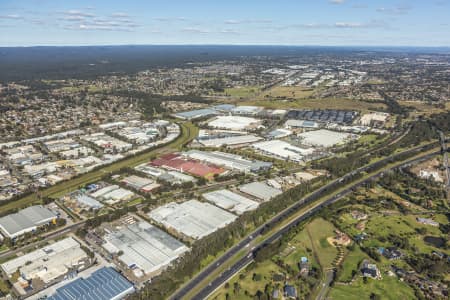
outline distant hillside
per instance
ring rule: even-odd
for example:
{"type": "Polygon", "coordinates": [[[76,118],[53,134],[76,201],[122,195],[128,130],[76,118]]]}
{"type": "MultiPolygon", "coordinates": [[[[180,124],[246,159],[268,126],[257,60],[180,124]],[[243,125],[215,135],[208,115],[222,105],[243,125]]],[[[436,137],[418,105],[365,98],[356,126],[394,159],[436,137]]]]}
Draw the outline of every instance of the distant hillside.
{"type": "MultiPolygon", "coordinates": [[[[0,48],[0,81],[37,79],[44,78],[50,79],[79,78],[88,78],[113,73],[126,73],[139,71],[158,66],[163,67],[180,65],[189,62],[200,62],[224,60],[263,56],[280,57],[310,56],[312,54],[321,54],[346,53],[350,55],[356,51],[367,51],[410,52],[418,51],[417,49],[395,48],[361,48],[339,47],[306,47],[284,46],[218,46],[210,45],[194,46],[190,45],[182,46],[133,46],[95,46],[73,47],[20,47],[0,48]]],[[[425,52],[449,52],[449,49],[431,48],[433,49],[421,49],[425,52]]]]}

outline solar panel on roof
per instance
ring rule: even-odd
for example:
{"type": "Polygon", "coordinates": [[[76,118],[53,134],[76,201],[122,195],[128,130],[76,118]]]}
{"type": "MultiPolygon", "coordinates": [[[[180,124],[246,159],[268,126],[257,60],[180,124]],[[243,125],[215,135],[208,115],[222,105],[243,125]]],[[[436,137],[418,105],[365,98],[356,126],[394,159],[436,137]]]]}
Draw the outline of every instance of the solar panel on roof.
{"type": "Polygon", "coordinates": [[[80,278],[57,289],[55,294],[47,298],[49,300],[73,300],[77,299],[84,300],[108,300],[116,297],[128,291],[131,292],[134,290],[133,285],[121,275],[111,267],[105,267],[92,273],[91,276],[85,279],[80,278]]]}

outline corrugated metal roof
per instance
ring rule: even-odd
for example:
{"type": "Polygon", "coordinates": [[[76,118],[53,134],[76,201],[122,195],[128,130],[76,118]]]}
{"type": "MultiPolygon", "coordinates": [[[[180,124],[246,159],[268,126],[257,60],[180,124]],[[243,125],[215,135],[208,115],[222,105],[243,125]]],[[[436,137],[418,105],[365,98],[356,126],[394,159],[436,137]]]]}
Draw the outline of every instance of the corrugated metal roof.
{"type": "Polygon", "coordinates": [[[17,213],[11,214],[4,217],[0,218],[0,227],[5,234],[12,237],[18,233],[25,230],[31,230],[33,227],[42,225],[49,222],[52,219],[58,217],[55,213],[48,209],[40,205],[25,208],[17,213]]]}
{"type": "Polygon", "coordinates": [[[245,193],[260,199],[267,201],[276,196],[282,193],[282,191],[278,189],[271,187],[268,185],[262,182],[254,182],[246,184],[239,186],[239,190],[245,193]]]}
{"type": "Polygon", "coordinates": [[[87,279],[80,278],[57,289],[55,294],[47,298],[49,300],[66,300],[70,299],[85,300],[106,300],[123,298],[125,295],[134,291],[133,285],[124,277],[111,267],[104,267],[94,272],[87,279]],[[118,296],[123,295],[122,298],[118,296]]]}

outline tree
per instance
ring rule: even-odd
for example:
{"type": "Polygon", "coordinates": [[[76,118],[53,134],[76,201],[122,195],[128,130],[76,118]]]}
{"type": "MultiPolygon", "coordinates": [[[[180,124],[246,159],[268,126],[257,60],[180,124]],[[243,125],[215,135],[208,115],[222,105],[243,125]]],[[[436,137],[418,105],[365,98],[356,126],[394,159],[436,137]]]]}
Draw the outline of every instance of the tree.
{"type": "Polygon", "coordinates": [[[233,286],[233,291],[235,295],[239,294],[241,287],[239,283],[237,282],[235,282],[233,286]]]}
{"type": "Polygon", "coordinates": [[[262,278],[261,274],[254,273],[252,279],[254,281],[260,281],[262,278]]]}
{"type": "Polygon", "coordinates": [[[371,293],[370,296],[370,300],[378,300],[382,298],[378,295],[374,293],[371,293]]]}

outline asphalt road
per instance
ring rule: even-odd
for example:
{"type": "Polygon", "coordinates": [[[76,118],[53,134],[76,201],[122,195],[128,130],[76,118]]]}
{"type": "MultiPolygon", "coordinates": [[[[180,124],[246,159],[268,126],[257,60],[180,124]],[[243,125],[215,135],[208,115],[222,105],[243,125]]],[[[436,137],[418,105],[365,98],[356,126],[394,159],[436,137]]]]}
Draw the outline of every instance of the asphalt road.
{"type": "Polygon", "coordinates": [[[322,285],[317,297],[316,296],[316,300],[321,300],[326,299],[330,286],[334,279],[334,275],[335,271],[333,270],[327,270],[325,277],[326,276],[325,282],[321,283],[322,285]]]}
{"type": "MultiPolygon", "coordinates": [[[[189,293],[201,282],[207,278],[220,266],[233,256],[244,249],[261,234],[300,209],[305,205],[323,197],[328,192],[335,191],[343,182],[351,182],[352,178],[356,175],[362,172],[369,172],[382,166],[398,156],[428,150],[427,146],[420,146],[391,156],[366,166],[357,169],[331,182],[305,197],[278,214],[265,224],[259,227],[249,235],[231,248],[215,261],[194,277],[185,285],[173,294],[170,299],[176,300],[181,299],[189,293]]],[[[361,182],[357,183],[324,201],[306,212],[292,221],[273,235],[268,238],[261,244],[257,247],[251,250],[248,255],[240,259],[230,268],[211,281],[209,285],[205,287],[196,294],[192,299],[204,299],[245,266],[253,260],[253,256],[259,249],[281,237],[285,233],[320,210],[324,207],[329,205],[351,192],[356,187],[383,174],[381,171],[361,182]]],[[[422,156],[418,159],[409,161],[405,164],[409,164],[422,159],[426,159],[440,153],[435,151],[434,153],[422,156]]]]}
{"type": "Polygon", "coordinates": [[[70,232],[75,232],[76,230],[84,225],[85,221],[80,221],[82,222],[75,223],[68,226],[63,227],[51,232],[47,233],[43,235],[43,240],[37,241],[32,243],[13,250],[9,250],[1,253],[0,256],[0,260],[11,256],[16,254],[20,252],[25,252],[30,249],[34,248],[39,245],[40,245],[46,241],[60,237],[65,235],[70,232]]]}
{"type": "Polygon", "coordinates": [[[447,196],[450,201],[450,168],[448,158],[448,153],[447,140],[444,135],[443,131],[439,131],[441,146],[443,153],[443,165],[445,170],[446,182],[446,186],[447,196]]]}

